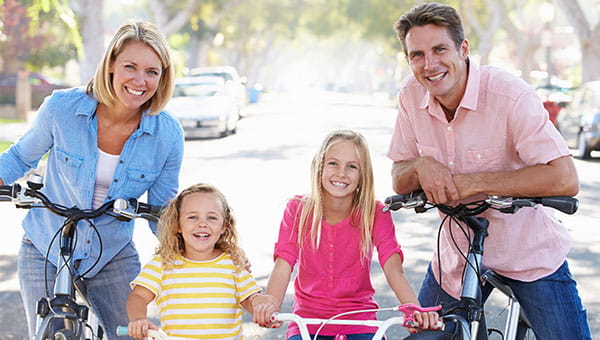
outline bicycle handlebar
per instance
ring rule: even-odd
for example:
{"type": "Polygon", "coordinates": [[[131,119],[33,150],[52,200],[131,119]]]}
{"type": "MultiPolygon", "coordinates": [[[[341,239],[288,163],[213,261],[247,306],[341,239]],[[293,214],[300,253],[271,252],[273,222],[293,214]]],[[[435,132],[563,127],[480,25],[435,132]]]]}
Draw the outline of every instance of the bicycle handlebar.
{"type": "MultiPolygon", "coordinates": [[[[476,213],[480,213],[485,209],[490,208],[498,210],[504,213],[515,213],[520,207],[533,207],[539,204],[556,209],[567,214],[574,214],[578,209],[578,205],[579,201],[574,197],[562,196],[538,197],[511,197],[487,196],[484,203],[488,206],[480,207],[476,213]]],[[[424,191],[416,191],[408,194],[390,196],[385,199],[386,206],[383,211],[393,210],[394,211],[403,208],[419,208],[428,205],[440,208],[443,212],[447,211],[451,211],[456,208],[444,205],[436,204],[428,201],[424,191]]],[[[469,204],[462,204],[463,208],[469,204]]]]}
{"type": "MultiPolygon", "coordinates": [[[[355,311],[348,313],[342,313],[328,319],[309,318],[305,318],[293,313],[274,313],[271,317],[272,322],[281,321],[279,322],[293,321],[302,329],[307,330],[307,325],[325,325],[329,324],[336,325],[357,325],[377,327],[379,332],[383,332],[392,325],[397,324],[407,327],[413,327],[418,328],[419,326],[414,317],[415,312],[425,313],[439,311],[442,305],[431,307],[420,307],[414,304],[404,304],[390,308],[381,308],[368,311],[382,311],[389,310],[402,312],[405,316],[394,317],[384,320],[367,320],[345,319],[338,319],[336,318],[343,315],[356,313],[364,311],[355,311]]],[[[433,329],[441,330],[444,326],[443,320],[439,319],[433,329]]]]}
{"type": "Polygon", "coordinates": [[[97,209],[80,209],[76,207],[71,208],[67,208],[51,201],[46,195],[38,190],[42,188],[41,180],[41,176],[35,174],[33,178],[27,182],[28,188],[23,187],[17,183],[10,185],[0,185],[0,201],[9,201],[13,203],[18,207],[28,209],[38,207],[46,208],[58,215],[69,218],[74,218],[78,220],[95,218],[105,214],[110,215],[120,220],[127,221],[136,218],[143,218],[150,221],[157,221],[161,211],[161,207],[140,202],[134,198],[127,199],[119,198],[105,203],[97,209]]]}

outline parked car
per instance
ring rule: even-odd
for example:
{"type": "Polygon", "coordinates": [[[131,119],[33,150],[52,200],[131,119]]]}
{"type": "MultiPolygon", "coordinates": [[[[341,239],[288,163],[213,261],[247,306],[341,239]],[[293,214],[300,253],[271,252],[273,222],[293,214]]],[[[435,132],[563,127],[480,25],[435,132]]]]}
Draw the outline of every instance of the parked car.
{"type": "Polygon", "coordinates": [[[185,138],[223,137],[236,132],[238,119],[237,106],[236,100],[227,93],[224,81],[218,77],[186,77],[176,80],[174,92],[172,97],[166,107],[167,111],[179,120],[184,130],[185,138]]]}
{"type": "MultiPolygon", "coordinates": [[[[29,73],[29,81],[31,85],[31,105],[32,109],[37,109],[41,104],[46,96],[52,93],[53,90],[66,88],[70,86],[65,85],[54,79],[48,78],[41,74],[33,72],[29,73]]],[[[15,104],[15,94],[17,75],[16,73],[0,73],[0,104],[15,104]]]]}
{"type": "Polygon", "coordinates": [[[199,76],[203,76],[218,77],[222,78],[225,83],[227,92],[236,99],[237,105],[237,111],[240,118],[245,116],[244,108],[248,100],[245,86],[247,81],[245,77],[241,77],[236,69],[231,66],[215,66],[211,67],[201,67],[192,69],[188,75],[192,77],[199,76]]]}
{"type": "Polygon", "coordinates": [[[593,81],[584,84],[573,92],[572,101],[563,109],[558,117],[558,128],[569,146],[577,150],[575,156],[582,159],[589,159],[591,156],[591,151],[600,150],[600,81],[593,81]]]}

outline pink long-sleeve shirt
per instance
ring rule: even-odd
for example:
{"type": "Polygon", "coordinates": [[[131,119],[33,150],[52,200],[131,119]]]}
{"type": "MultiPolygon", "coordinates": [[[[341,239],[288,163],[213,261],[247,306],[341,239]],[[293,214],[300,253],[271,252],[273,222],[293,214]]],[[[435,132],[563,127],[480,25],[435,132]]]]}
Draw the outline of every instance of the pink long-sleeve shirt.
{"type": "MultiPolygon", "coordinates": [[[[293,312],[303,317],[314,318],[329,318],[339,313],[356,310],[378,308],[373,297],[374,291],[370,278],[372,251],[369,252],[367,261],[361,258],[359,229],[352,225],[349,217],[333,226],[323,220],[321,240],[318,249],[312,249],[309,235],[305,240],[301,248],[297,244],[300,197],[296,197],[288,202],[282,219],[277,243],[275,244],[274,259],[281,258],[293,267],[298,264],[296,278],[294,284],[295,294],[293,312]]],[[[377,205],[372,234],[373,245],[377,248],[379,263],[383,266],[392,254],[397,253],[403,258],[402,252],[396,238],[393,221],[389,213],[382,213],[383,204],[377,201],[377,205]]],[[[340,326],[330,325],[323,328],[319,334],[326,335],[368,333],[376,331],[373,327],[355,326],[340,326]]],[[[347,319],[377,319],[374,312],[348,315],[347,319]]],[[[299,333],[297,325],[291,322],[287,334],[288,338],[299,333]]],[[[311,334],[315,332],[318,326],[308,327],[311,334]]]]}
{"type": "MultiPolygon", "coordinates": [[[[548,119],[548,115],[536,93],[522,80],[500,69],[487,66],[479,68],[471,61],[465,94],[452,121],[448,122],[439,102],[412,76],[406,77],[399,94],[399,109],[395,129],[387,156],[394,161],[400,161],[429,156],[446,165],[454,174],[480,172],[508,171],[545,163],[570,154],[567,145],[548,119]]],[[[486,239],[483,260],[484,267],[492,268],[500,274],[515,279],[529,282],[551,274],[563,263],[570,248],[571,240],[566,228],[555,218],[550,208],[539,207],[535,209],[523,208],[513,215],[490,210],[483,214],[490,222],[489,235],[486,239]]],[[[451,239],[448,224],[441,231],[442,277],[442,288],[457,299],[460,295],[461,277],[464,265],[464,260],[451,239]]],[[[468,242],[455,225],[453,233],[462,253],[466,252],[468,242]]],[[[434,274],[439,283],[437,249],[435,249],[432,264],[434,274]]]]}

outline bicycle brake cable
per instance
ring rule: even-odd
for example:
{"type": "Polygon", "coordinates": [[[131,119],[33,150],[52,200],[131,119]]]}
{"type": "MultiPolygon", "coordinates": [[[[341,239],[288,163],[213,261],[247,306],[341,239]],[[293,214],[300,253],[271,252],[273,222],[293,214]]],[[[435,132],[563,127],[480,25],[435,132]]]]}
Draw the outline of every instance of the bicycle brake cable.
{"type": "Polygon", "coordinates": [[[82,274],[78,277],[82,278],[90,272],[99,262],[102,255],[103,246],[102,239],[98,230],[94,223],[90,220],[89,219],[85,219],[85,221],[89,223],[90,226],[94,231],[99,241],[99,252],[98,256],[93,264],[82,274]]]}

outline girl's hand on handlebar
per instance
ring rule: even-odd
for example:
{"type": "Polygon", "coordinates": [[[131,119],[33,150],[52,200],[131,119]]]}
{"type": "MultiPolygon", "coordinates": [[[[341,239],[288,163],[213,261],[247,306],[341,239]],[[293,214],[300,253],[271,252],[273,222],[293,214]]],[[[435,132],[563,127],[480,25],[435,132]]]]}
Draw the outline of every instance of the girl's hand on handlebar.
{"type": "Polygon", "coordinates": [[[282,322],[271,322],[271,316],[275,313],[280,312],[280,303],[277,298],[271,295],[267,294],[258,294],[252,301],[253,307],[253,321],[257,324],[262,327],[273,328],[279,328],[282,324],[282,322]]]}
{"type": "Polygon", "coordinates": [[[159,328],[147,319],[145,317],[144,319],[140,319],[129,322],[128,327],[128,334],[132,337],[139,339],[145,339],[148,335],[148,329],[157,330],[159,328]]]}
{"type": "Polygon", "coordinates": [[[437,312],[420,312],[416,311],[413,313],[416,327],[408,327],[408,331],[412,333],[416,333],[417,331],[425,329],[429,329],[433,330],[438,329],[437,327],[439,320],[439,316],[437,312]]]}

